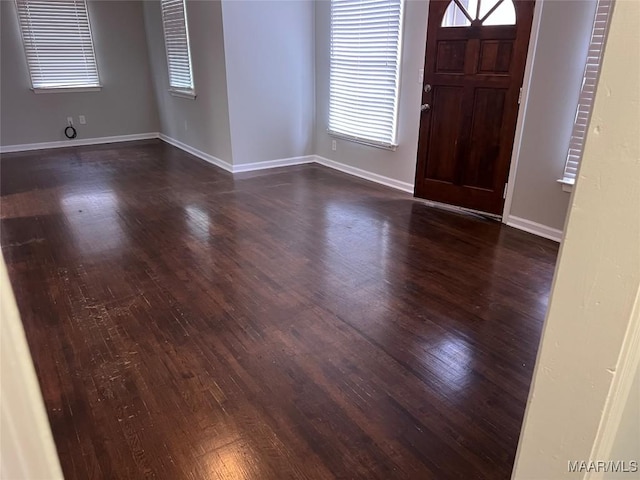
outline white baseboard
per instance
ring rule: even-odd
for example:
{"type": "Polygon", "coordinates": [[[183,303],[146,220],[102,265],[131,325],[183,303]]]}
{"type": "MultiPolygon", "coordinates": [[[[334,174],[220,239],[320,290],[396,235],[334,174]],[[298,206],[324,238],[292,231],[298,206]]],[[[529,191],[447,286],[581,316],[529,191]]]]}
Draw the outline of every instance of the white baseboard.
{"type": "MultiPolygon", "coordinates": [[[[364,170],[317,155],[311,155],[272,160],[268,161],[234,165],[199,150],[164,134],[155,132],[146,133],[72,140],[16,145],[0,146],[0,153],[6,153],[76,146],[92,145],[150,139],[158,138],[169,144],[174,146],[230,173],[239,173],[288,166],[315,163],[367,180],[393,188],[404,192],[413,193],[414,189],[413,184],[401,181],[364,170]]],[[[553,228],[522,218],[510,215],[506,221],[506,225],[558,242],[562,240],[563,231],[553,228]]]]}
{"type": "Polygon", "coordinates": [[[280,167],[290,166],[313,163],[316,161],[314,155],[308,155],[306,156],[302,156],[279,159],[261,162],[233,165],[233,173],[239,173],[280,167]]]}
{"type": "Polygon", "coordinates": [[[563,231],[558,229],[552,228],[535,222],[511,215],[510,215],[506,222],[507,225],[557,242],[561,242],[563,234],[563,231]]]}
{"type": "Polygon", "coordinates": [[[151,139],[158,138],[158,132],[150,132],[146,133],[114,136],[101,137],[82,139],[75,139],[59,141],[25,144],[0,146],[0,153],[8,153],[67,147],[93,145],[151,139]]]}
{"type": "Polygon", "coordinates": [[[414,193],[414,185],[410,183],[404,182],[367,171],[345,164],[316,155],[315,158],[315,162],[321,165],[361,178],[399,190],[410,193],[414,193]]]}
{"type": "Polygon", "coordinates": [[[160,132],[157,137],[165,142],[199,158],[224,170],[229,172],[233,172],[233,166],[229,163],[199,150],[184,143],[174,139],[160,132]]]}
{"type": "Polygon", "coordinates": [[[354,167],[344,164],[316,155],[310,155],[271,160],[269,161],[233,165],[196,149],[161,133],[158,137],[164,141],[191,154],[225,170],[232,173],[238,173],[305,164],[317,163],[330,168],[393,188],[409,193],[413,193],[413,184],[403,182],[354,167]]]}
{"type": "Polygon", "coordinates": [[[257,162],[234,165],[177,140],[162,133],[154,132],[147,133],[83,139],[16,145],[0,146],[0,153],[7,153],[56,148],[102,144],[158,138],[169,144],[197,157],[226,171],[233,173],[247,172],[266,169],[304,164],[317,163],[342,172],[409,193],[413,193],[413,184],[400,181],[364,170],[316,155],[310,155],[278,159],[262,162],[257,162]]]}
{"type": "Polygon", "coordinates": [[[233,165],[225,161],[213,156],[172,138],[164,134],[160,133],[158,138],[180,149],[227,171],[233,173],[238,173],[289,166],[312,163],[315,161],[315,156],[312,155],[286,158],[267,161],[233,165]]]}

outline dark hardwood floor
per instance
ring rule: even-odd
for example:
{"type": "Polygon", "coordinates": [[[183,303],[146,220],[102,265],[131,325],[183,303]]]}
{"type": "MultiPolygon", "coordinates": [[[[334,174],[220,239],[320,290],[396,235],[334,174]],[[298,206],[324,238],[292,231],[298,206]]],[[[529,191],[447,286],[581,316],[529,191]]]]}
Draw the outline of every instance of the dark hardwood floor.
{"type": "Polygon", "coordinates": [[[308,165],[233,176],[158,141],[3,155],[1,167],[1,243],[29,341],[65,478],[266,479],[482,479],[508,479],[513,463],[557,253],[557,244],[481,218],[431,208],[404,194],[320,166],[308,165]]]}

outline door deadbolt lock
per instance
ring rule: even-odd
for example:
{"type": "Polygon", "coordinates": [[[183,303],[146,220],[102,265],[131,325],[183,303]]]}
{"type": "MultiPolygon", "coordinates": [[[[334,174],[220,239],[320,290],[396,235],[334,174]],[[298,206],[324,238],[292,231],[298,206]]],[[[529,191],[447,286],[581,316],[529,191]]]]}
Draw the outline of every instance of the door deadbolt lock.
{"type": "Polygon", "coordinates": [[[431,92],[432,88],[433,87],[429,84],[425,84],[424,87],[424,92],[427,93],[431,92]]]}
{"type": "Polygon", "coordinates": [[[429,104],[422,104],[421,107],[421,111],[423,112],[431,110],[429,109],[431,108],[429,104]]]}

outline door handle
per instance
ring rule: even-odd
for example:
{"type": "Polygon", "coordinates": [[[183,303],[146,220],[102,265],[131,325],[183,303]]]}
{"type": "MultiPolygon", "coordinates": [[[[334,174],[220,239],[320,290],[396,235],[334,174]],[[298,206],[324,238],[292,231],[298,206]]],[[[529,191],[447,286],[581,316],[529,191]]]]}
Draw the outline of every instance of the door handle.
{"type": "Polygon", "coordinates": [[[424,92],[426,93],[430,93],[432,89],[432,86],[429,84],[425,84],[424,87],[424,92]]]}
{"type": "Polygon", "coordinates": [[[426,112],[430,111],[431,107],[429,104],[426,103],[421,105],[421,111],[423,112],[428,111],[426,112]]]}

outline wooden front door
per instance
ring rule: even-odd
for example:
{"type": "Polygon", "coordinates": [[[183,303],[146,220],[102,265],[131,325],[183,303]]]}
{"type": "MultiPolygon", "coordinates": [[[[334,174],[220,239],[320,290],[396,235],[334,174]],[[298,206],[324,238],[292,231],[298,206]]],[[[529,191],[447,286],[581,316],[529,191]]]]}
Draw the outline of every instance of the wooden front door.
{"type": "Polygon", "coordinates": [[[416,177],[415,196],[495,214],[501,214],[504,201],[503,195],[508,175],[525,64],[533,14],[534,0],[431,0],[429,10],[422,104],[416,177]]]}

